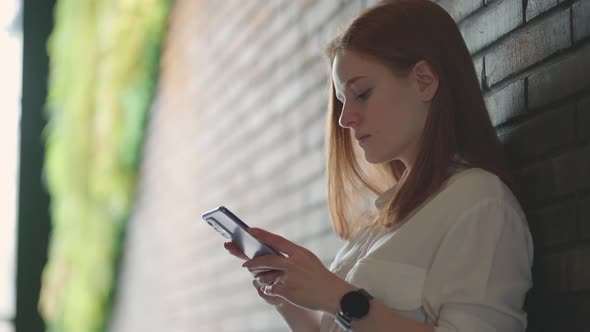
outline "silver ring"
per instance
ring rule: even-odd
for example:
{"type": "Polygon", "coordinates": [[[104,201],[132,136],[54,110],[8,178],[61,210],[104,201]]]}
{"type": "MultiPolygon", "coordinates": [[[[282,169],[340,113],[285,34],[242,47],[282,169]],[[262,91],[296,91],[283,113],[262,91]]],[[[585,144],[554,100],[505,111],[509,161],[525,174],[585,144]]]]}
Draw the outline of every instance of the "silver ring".
{"type": "Polygon", "coordinates": [[[273,285],[276,284],[284,284],[284,280],[285,274],[282,274],[280,275],[274,280],[273,285]]]}

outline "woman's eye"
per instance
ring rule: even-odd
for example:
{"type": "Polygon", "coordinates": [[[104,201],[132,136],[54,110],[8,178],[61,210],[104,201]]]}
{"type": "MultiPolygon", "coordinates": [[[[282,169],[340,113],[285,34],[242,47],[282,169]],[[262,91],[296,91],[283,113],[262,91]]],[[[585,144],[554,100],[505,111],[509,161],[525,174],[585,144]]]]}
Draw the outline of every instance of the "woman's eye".
{"type": "Polygon", "coordinates": [[[363,100],[363,101],[368,99],[369,95],[370,95],[371,89],[367,89],[369,90],[364,90],[366,91],[360,94],[355,98],[358,100],[363,100]]]}

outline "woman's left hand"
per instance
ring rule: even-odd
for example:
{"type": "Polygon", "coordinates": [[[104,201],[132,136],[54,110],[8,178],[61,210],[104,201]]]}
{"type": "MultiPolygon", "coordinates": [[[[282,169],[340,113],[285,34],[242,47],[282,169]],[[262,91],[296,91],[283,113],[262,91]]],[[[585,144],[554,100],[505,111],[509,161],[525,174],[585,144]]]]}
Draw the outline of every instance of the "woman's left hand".
{"type": "Polygon", "coordinates": [[[258,228],[250,228],[250,234],[262,242],[287,255],[287,258],[273,255],[260,256],[246,261],[242,266],[248,268],[251,273],[255,275],[261,271],[272,269],[284,271],[279,281],[265,287],[264,293],[271,296],[279,296],[296,305],[312,310],[319,310],[334,313],[338,312],[340,299],[346,292],[358,288],[351,285],[327,269],[316,255],[304,248],[277,235],[258,228]]]}

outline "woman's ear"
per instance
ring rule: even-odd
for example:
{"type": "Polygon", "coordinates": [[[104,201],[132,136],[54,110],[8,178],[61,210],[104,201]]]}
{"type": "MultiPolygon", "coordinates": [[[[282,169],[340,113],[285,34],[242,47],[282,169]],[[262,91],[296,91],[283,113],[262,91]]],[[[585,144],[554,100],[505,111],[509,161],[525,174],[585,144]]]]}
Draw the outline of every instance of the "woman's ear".
{"type": "Polygon", "coordinates": [[[437,74],[434,71],[431,65],[425,60],[420,60],[415,64],[412,72],[416,80],[417,85],[418,89],[418,93],[423,102],[428,102],[433,99],[438,87],[438,82],[439,82],[437,74]]]}

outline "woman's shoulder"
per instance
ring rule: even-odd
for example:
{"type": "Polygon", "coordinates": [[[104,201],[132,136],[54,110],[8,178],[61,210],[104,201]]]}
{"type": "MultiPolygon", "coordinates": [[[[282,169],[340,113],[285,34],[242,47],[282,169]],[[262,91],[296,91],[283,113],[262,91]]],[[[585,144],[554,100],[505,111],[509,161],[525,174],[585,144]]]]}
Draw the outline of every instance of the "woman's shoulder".
{"type": "Polygon", "coordinates": [[[510,189],[496,174],[481,168],[472,167],[460,170],[455,173],[448,179],[444,191],[447,197],[452,197],[460,200],[466,203],[470,202],[474,204],[481,201],[488,200],[495,200],[502,201],[518,206],[518,201],[510,189]]]}
{"type": "Polygon", "coordinates": [[[469,184],[478,186],[485,185],[495,185],[498,181],[502,182],[497,175],[491,172],[481,168],[477,167],[468,167],[457,170],[450,178],[451,182],[457,184],[464,185],[469,184]]]}

